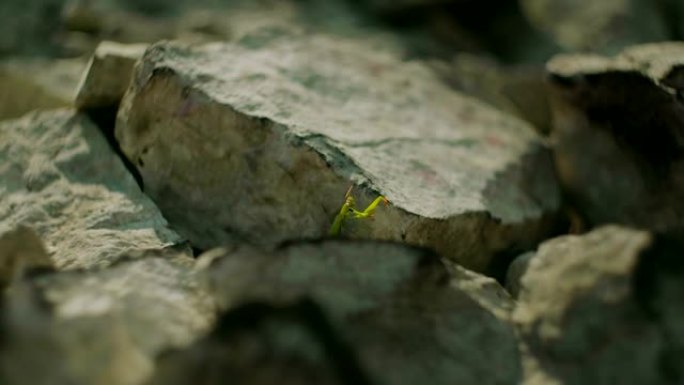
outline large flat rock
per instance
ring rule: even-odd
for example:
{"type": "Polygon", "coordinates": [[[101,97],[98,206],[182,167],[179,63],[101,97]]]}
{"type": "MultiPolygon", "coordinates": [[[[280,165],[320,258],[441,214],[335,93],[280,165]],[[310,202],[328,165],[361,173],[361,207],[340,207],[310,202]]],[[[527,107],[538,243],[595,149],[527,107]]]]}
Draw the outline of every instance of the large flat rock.
{"type": "Polygon", "coordinates": [[[260,244],[273,244],[286,239],[325,235],[350,184],[360,186],[355,193],[361,205],[382,194],[392,202],[388,208],[379,208],[375,219],[347,227],[357,237],[400,240],[430,247],[479,271],[489,268],[493,254],[513,247],[526,248],[551,229],[545,221],[559,206],[559,197],[547,149],[528,124],[448,89],[420,63],[403,62],[380,46],[318,35],[287,34],[280,30],[267,29],[247,35],[235,43],[184,46],[163,42],[149,48],[121,105],[115,134],[123,150],[142,175],[145,188],[172,223],[198,247],[206,248],[238,239],[260,244]]]}
{"type": "Polygon", "coordinates": [[[526,256],[526,262],[519,279],[519,297],[513,316],[526,350],[526,385],[554,383],[563,384],[658,384],[681,383],[684,364],[681,353],[684,342],[684,330],[681,326],[682,302],[684,296],[682,254],[682,244],[669,238],[660,237],[644,231],[615,226],[604,226],[582,236],[564,236],[543,243],[535,254],[526,256]]]}
{"type": "Polygon", "coordinates": [[[217,327],[211,334],[188,349],[171,352],[162,357],[154,384],[182,384],[194,381],[206,384],[220,384],[228,375],[235,384],[264,384],[276,382],[286,384],[324,383],[387,384],[451,384],[455,383],[518,384],[521,378],[520,360],[514,330],[509,320],[512,301],[495,281],[455,266],[446,266],[432,253],[402,245],[378,242],[327,241],[291,244],[268,254],[248,248],[226,251],[209,251],[200,258],[200,264],[206,264],[211,289],[223,313],[217,327]]]}
{"type": "Polygon", "coordinates": [[[558,55],[547,64],[553,96],[552,100],[554,120],[553,137],[559,177],[571,201],[591,225],[606,223],[620,223],[643,228],[684,234],[684,206],[681,199],[684,189],[681,174],[684,167],[684,145],[680,139],[684,133],[684,106],[680,95],[684,87],[684,44],[677,42],[633,46],[612,58],[595,55],[558,55]]]}
{"type": "Polygon", "coordinates": [[[0,226],[0,235],[20,225],[33,227],[44,240],[55,266],[59,269],[102,267],[112,263],[122,254],[130,250],[161,249],[180,243],[184,240],[168,227],[166,221],[152,201],[142,193],[134,178],[111,148],[98,128],[85,117],[70,110],[57,110],[30,114],[20,119],[0,122],[0,226]]]}

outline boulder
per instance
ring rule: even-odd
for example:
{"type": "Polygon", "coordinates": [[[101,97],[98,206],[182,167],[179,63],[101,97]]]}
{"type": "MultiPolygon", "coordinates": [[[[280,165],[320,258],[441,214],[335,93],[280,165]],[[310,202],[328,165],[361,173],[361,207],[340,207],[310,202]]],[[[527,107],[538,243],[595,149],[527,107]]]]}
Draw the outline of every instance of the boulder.
{"type": "Polygon", "coordinates": [[[154,370],[154,359],[159,352],[174,347],[179,348],[187,345],[209,330],[215,318],[215,306],[194,270],[194,260],[182,254],[156,253],[147,252],[121,260],[104,270],[72,271],[44,274],[15,282],[3,299],[2,314],[2,341],[0,359],[0,374],[4,384],[67,385],[136,385],[144,383],[154,370]]]}
{"type": "Polygon", "coordinates": [[[589,224],[618,223],[684,235],[684,205],[681,198],[684,193],[684,182],[681,177],[684,166],[684,144],[681,139],[684,134],[684,105],[681,100],[684,54],[684,43],[673,42],[633,46],[614,58],[591,55],[561,55],[553,58],[547,65],[553,95],[552,105],[554,118],[553,137],[555,154],[559,177],[572,203],[589,224]]]}
{"type": "Polygon", "coordinates": [[[160,249],[180,244],[184,239],[168,228],[167,223],[151,200],[143,194],[133,177],[115,154],[98,128],[85,117],[70,110],[55,110],[30,114],[20,119],[0,122],[0,213],[0,234],[12,230],[21,225],[32,227],[44,241],[55,268],[66,269],[102,267],[112,263],[129,250],[160,249]]]}
{"type": "Polygon", "coordinates": [[[106,41],[100,43],[92,57],[78,87],[75,102],[76,107],[82,110],[98,108],[117,107],[130,83],[136,61],[141,57],[147,46],[146,44],[122,44],[106,41]]]}
{"type": "Polygon", "coordinates": [[[53,264],[41,240],[35,232],[30,227],[20,226],[14,230],[0,235],[0,291],[10,285],[12,281],[32,271],[41,270],[53,270],[53,264]]]}
{"type": "Polygon", "coordinates": [[[521,378],[517,341],[509,320],[512,301],[494,281],[456,266],[447,267],[432,253],[398,244],[376,242],[327,240],[322,242],[288,244],[270,254],[244,247],[234,250],[212,251],[200,257],[200,263],[205,265],[210,287],[223,312],[216,331],[188,349],[169,352],[162,357],[154,384],[183,384],[192,381],[207,384],[219,384],[228,376],[237,384],[283,383],[288,384],[321,383],[432,384],[473,383],[492,384],[517,384],[521,378]]]}
{"type": "Polygon", "coordinates": [[[684,246],[679,242],[643,231],[616,226],[605,226],[581,236],[565,236],[545,242],[529,260],[520,280],[520,294],[512,317],[519,329],[526,353],[526,384],[555,383],[568,384],[651,384],[680,383],[684,377],[682,349],[684,345],[684,330],[681,325],[684,294],[684,266],[681,259],[684,246]]]}
{"type": "Polygon", "coordinates": [[[380,194],[389,199],[390,206],[378,208],[374,221],[350,221],[342,233],[355,237],[403,241],[432,248],[466,266],[480,271],[490,269],[494,255],[512,248],[528,248],[552,230],[551,221],[560,204],[559,195],[547,147],[527,123],[450,90],[421,63],[400,61],[393,52],[361,42],[322,35],[307,35],[268,29],[245,36],[233,44],[181,45],[165,41],[147,49],[117,116],[116,136],[125,155],[140,171],[147,191],[174,226],[196,246],[203,249],[237,241],[246,241],[264,246],[290,239],[325,235],[344,200],[344,194],[350,185],[356,186],[357,207],[362,208],[380,194]]]}

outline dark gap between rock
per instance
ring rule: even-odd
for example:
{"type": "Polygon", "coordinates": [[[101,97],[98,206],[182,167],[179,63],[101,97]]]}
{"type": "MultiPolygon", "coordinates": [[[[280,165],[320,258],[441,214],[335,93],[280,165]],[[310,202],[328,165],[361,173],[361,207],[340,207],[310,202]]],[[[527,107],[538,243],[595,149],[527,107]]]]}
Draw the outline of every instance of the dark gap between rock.
{"type": "Polygon", "coordinates": [[[127,170],[129,171],[135,180],[141,191],[144,191],[144,186],[142,177],[133,163],[125,156],[118,143],[115,137],[114,132],[117,112],[119,108],[119,104],[108,106],[88,109],[83,111],[101,131],[109,144],[116,154],[122,161],[127,170]]]}
{"type": "Polygon", "coordinates": [[[215,329],[215,333],[222,339],[227,339],[234,333],[240,330],[258,328],[261,323],[273,318],[283,318],[298,321],[307,326],[318,339],[335,369],[340,380],[343,384],[356,385],[368,385],[372,384],[367,375],[362,368],[353,350],[337,336],[336,332],[324,313],[316,303],[309,299],[304,298],[291,305],[281,306],[257,302],[245,304],[230,311],[222,316],[215,329]]]}

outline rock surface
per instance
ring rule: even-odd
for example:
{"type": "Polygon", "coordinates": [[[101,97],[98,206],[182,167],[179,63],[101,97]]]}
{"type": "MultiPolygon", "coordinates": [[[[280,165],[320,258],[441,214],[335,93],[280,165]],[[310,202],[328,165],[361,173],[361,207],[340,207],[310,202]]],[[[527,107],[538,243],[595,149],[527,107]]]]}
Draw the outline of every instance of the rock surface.
{"type": "Polygon", "coordinates": [[[114,153],[100,131],[87,118],[70,110],[56,110],[30,114],[21,119],[5,121],[0,123],[0,208],[0,234],[9,231],[20,225],[31,226],[43,238],[55,266],[59,269],[102,267],[112,263],[122,254],[130,250],[159,249],[175,245],[183,241],[181,237],[167,227],[167,223],[153,203],[142,192],[119,158],[114,153]]]}
{"type": "Polygon", "coordinates": [[[458,91],[483,101],[503,111],[508,112],[528,121],[539,132],[545,135],[550,132],[550,110],[543,66],[504,66],[487,57],[469,54],[459,54],[449,61],[434,60],[429,62],[431,67],[451,86],[458,91]]]}
{"type": "Polygon", "coordinates": [[[684,234],[684,204],[681,197],[684,192],[684,181],[681,176],[684,169],[684,107],[680,96],[683,89],[684,43],[660,43],[631,47],[613,59],[592,55],[566,55],[556,57],[547,64],[553,89],[554,149],[559,176],[572,202],[591,225],[614,222],[663,231],[684,234]]]}
{"type": "Polygon", "coordinates": [[[143,383],[154,371],[154,357],[162,350],[186,346],[208,330],[215,318],[215,306],[195,273],[193,260],[184,255],[148,254],[117,262],[106,269],[94,271],[74,271],[46,274],[14,283],[4,300],[2,311],[2,350],[0,356],[0,375],[4,384],[66,385],[70,384],[134,385],[143,383]]]}
{"type": "Polygon", "coordinates": [[[496,384],[517,384],[521,374],[514,330],[508,321],[512,304],[510,299],[494,281],[456,266],[445,267],[433,253],[396,244],[374,242],[326,241],[322,242],[290,244],[269,255],[247,248],[224,252],[210,252],[199,258],[206,263],[211,289],[225,313],[213,334],[188,349],[163,355],[154,384],[183,384],[192,381],[207,384],[218,384],[228,376],[239,384],[284,383],[315,383],[438,384],[469,383],[496,384]]]}
{"type": "Polygon", "coordinates": [[[20,278],[26,273],[37,270],[50,270],[54,267],[46,249],[38,235],[31,228],[20,226],[16,229],[1,235],[0,236],[0,292],[11,284],[13,280],[20,278]]]}
{"type": "Polygon", "coordinates": [[[565,236],[543,243],[536,254],[531,256],[520,282],[521,290],[513,318],[520,330],[521,336],[530,356],[526,361],[526,384],[556,383],[567,384],[644,384],[679,383],[683,379],[681,350],[684,345],[684,331],[681,327],[682,301],[684,294],[683,276],[684,270],[681,260],[682,245],[652,235],[646,232],[615,226],[606,226],[582,236],[565,236]]]}
{"type": "Polygon", "coordinates": [[[507,270],[505,285],[506,289],[512,297],[517,298],[521,289],[521,279],[527,270],[530,261],[535,254],[534,250],[521,254],[512,261],[507,270]]]}
{"type": "Polygon", "coordinates": [[[421,64],[400,62],[392,53],[354,41],[318,35],[283,35],[283,31],[267,29],[240,39],[237,43],[187,47],[168,43],[155,44],[146,53],[118,114],[116,136],[124,153],[139,169],[147,191],[175,227],[198,247],[207,248],[240,239],[267,246],[291,238],[316,237],[326,233],[349,185],[363,186],[356,192],[360,207],[382,193],[393,203],[389,207],[379,209],[374,221],[359,221],[346,233],[365,238],[400,240],[430,247],[467,266],[481,271],[491,267],[493,254],[515,247],[528,247],[550,230],[549,219],[559,206],[559,196],[547,149],[528,124],[450,90],[421,64]]]}
{"type": "Polygon", "coordinates": [[[103,108],[117,106],[122,98],[132,78],[136,61],[141,58],[147,46],[146,44],[132,44],[128,45],[105,41],[99,45],[90,61],[78,88],[75,100],[76,107],[82,109],[103,108]]]}

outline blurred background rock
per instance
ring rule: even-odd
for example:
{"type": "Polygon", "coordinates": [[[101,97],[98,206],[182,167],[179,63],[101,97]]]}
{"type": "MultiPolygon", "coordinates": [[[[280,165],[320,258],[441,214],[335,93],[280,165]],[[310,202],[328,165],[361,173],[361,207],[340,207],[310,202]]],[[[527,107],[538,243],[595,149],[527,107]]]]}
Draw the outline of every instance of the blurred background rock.
{"type": "Polygon", "coordinates": [[[0,3],[0,77],[4,86],[0,93],[0,118],[16,117],[33,108],[61,106],[69,101],[76,86],[79,73],[99,42],[105,40],[123,43],[149,43],[164,39],[178,39],[191,42],[230,40],[263,26],[288,26],[374,40],[380,46],[399,51],[408,59],[431,60],[437,71],[452,86],[505,110],[511,111],[533,123],[543,133],[550,129],[544,89],[540,87],[543,77],[542,64],[556,52],[580,50],[611,54],[630,44],[681,38],[684,30],[684,3],[674,0],[551,1],[547,0],[407,0],[397,1],[375,0],[201,0],[195,1],[127,0],[5,0],[0,3]],[[52,69],[49,60],[83,58],[56,64],[61,70],[52,69]],[[41,57],[41,66],[36,65],[35,57],[41,57]],[[30,60],[30,65],[22,66],[23,60],[30,60]],[[45,78],[50,86],[42,85],[45,78]]]}
{"type": "Polygon", "coordinates": [[[684,5],[678,0],[610,0],[599,2],[587,0],[524,0],[514,1],[492,0],[408,0],[396,1],[374,0],[256,0],[209,0],[168,2],[159,0],[5,0],[0,5],[0,54],[4,56],[21,54],[59,56],[70,56],[88,53],[103,39],[124,42],[152,42],[163,38],[196,37],[223,39],[239,33],[246,25],[291,22],[311,28],[330,30],[347,34],[367,30],[398,32],[411,55],[449,58],[454,54],[465,51],[490,54],[505,62],[541,62],[559,50],[589,50],[604,53],[616,52],[625,45],[682,38],[684,24],[681,17],[684,5]]]}

